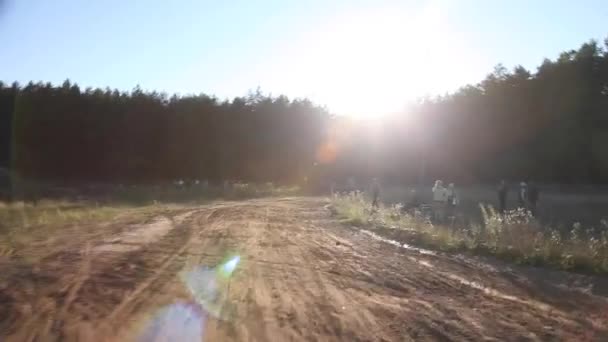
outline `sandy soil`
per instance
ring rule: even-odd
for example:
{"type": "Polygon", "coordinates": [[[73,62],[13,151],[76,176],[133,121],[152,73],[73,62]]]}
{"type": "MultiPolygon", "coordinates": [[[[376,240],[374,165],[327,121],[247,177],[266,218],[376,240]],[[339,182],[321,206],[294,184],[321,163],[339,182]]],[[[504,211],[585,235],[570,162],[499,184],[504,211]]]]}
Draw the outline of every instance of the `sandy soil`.
{"type": "Polygon", "coordinates": [[[323,200],[315,198],[284,198],[221,203],[186,211],[164,212],[146,224],[134,225],[112,230],[116,236],[101,239],[96,235],[74,239],[74,243],[62,247],[35,264],[14,261],[0,263],[0,341],[116,341],[149,339],[154,335],[159,340],[177,340],[176,334],[185,335],[188,329],[197,340],[212,341],[514,341],[608,341],[607,279],[579,276],[560,272],[513,267],[493,261],[437,254],[400,247],[377,238],[372,234],[341,225],[325,209],[323,200]],[[240,262],[224,288],[215,310],[195,302],[180,276],[186,269],[217,266],[230,253],[239,254],[240,262]],[[176,305],[186,309],[171,311],[185,322],[155,331],[155,335],[143,332],[160,315],[176,305]]]}

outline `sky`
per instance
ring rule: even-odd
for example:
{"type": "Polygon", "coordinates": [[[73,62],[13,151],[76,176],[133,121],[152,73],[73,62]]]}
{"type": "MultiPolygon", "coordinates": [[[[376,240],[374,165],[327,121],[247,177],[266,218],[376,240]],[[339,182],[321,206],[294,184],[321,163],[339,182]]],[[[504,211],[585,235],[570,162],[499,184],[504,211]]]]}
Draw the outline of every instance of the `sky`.
{"type": "Polygon", "coordinates": [[[206,93],[222,99],[245,95],[256,88],[273,95],[285,94],[291,98],[307,97],[337,114],[371,116],[400,110],[409,102],[421,96],[443,94],[470,83],[477,83],[499,63],[511,68],[519,64],[533,71],[545,57],[554,58],[562,51],[576,48],[591,38],[602,42],[608,35],[608,0],[504,0],[430,0],[426,1],[352,0],[235,0],[217,1],[195,0],[116,0],[94,1],[72,0],[0,0],[0,80],[7,82],[49,81],[59,85],[67,78],[83,87],[107,87],[130,90],[138,85],[143,89],[182,94],[206,93]]]}

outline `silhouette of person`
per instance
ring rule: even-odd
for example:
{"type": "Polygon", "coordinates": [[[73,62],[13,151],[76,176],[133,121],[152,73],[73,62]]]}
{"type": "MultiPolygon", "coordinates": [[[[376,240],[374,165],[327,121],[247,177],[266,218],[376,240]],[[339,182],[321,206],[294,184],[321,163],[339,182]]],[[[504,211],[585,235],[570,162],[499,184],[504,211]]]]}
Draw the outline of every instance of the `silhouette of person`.
{"type": "Polygon", "coordinates": [[[501,180],[497,189],[499,206],[498,207],[500,213],[504,213],[506,210],[507,196],[508,192],[508,188],[505,180],[501,180]]]}
{"type": "Polygon", "coordinates": [[[519,208],[526,208],[526,204],[528,196],[528,188],[526,182],[521,182],[520,184],[520,188],[518,194],[518,204],[519,208]]]}
{"type": "Polygon", "coordinates": [[[379,206],[380,189],[380,185],[378,180],[379,179],[375,178],[372,181],[371,189],[372,199],[372,208],[378,208],[379,206]]]}
{"type": "Polygon", "coordinates": [[[532,214],[532,215],[536,215],[537,208],[537,204],[539,197],[539,190],[536,184],[532,182],[529,182],[528,189],[528,199],[529,209],[532,214]]]}

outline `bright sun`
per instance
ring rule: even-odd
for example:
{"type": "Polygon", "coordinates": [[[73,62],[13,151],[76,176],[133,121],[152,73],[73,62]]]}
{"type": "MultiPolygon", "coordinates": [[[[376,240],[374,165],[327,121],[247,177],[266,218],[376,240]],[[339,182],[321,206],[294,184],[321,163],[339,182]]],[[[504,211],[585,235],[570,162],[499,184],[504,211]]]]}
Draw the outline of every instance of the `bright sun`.
{"type": "Polygon", "coordinates": [[[416,87],[425,89],[424,78],[420,74],[421,64],[427,64],[422,57],[426,51],[412,51],[419,43],[420,32],[414,32],[414,23],[397,14],[377,12],[350,16],[340,23],[321,40],[321,51],[325,52],[314,62],[313,67],[321,72],[324,79],[320,93],[328,97],[323,99],[339,112],[356,116],[367,116],[397,110],[404,104],[405,99],[411,97],[413,93],[417,92],[416,87]]]}
{"type": "Polygon", "coordinates": [[[439,58],[445,58],[446,48],[455,53],[463,48],[454,43],[450,43],[437,7],[430,6],[415,13],[402,10],[382,9],[353,13],[337,18],[330,24],[299,41],[297,48],[281,54],[278,62],[273,63],[274,87],[309,97],[315,101],[327,105],[332,112],[359,117],[373,117],[402,109],[407,101],[429,94],[437,94],[454,85],[459,84],[463,70],[452,65],[445,67],[439,58]]]}

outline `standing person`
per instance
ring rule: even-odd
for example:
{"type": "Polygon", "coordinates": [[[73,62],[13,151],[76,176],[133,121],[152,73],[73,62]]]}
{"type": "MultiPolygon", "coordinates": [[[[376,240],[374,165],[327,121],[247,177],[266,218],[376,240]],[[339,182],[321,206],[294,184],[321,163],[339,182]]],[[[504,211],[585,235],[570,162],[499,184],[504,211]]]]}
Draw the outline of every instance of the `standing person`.
{"type": "Polygon", "coordinates": [[[455,208],[458,203],[458,199],[454,183],[450,183],[446,191],[447,195],[446,211],[446,215],[448,218],[452,218],[454,216],[455,212],[455,208]]]}
{"type": "Polygon", "coordinates": [[[529,209],[533,216],[537,215],[536,214],[537,204],[539,197],[539,190],[536,184],[532,182],[529,182],[528,189],[528,199],[529,209]]]}
{"type": "Polygon", "coordinates": [[[447,191],[443,184],[442,180],[436,180],[434,187],[432,188],[433,198],[432,211],[433,209],[433,215],[439,222],[443,221],[444,213],[446,205],[447,199],[447,191]]]}
{"type": "Polygon", "coordinates": [[[521,208],[526,208],[526,206],[528,195],[528,190],[526,182],[521,182],[518,194],[518,207],[521,208]]]}
{"type": "Polygon", "coordinates": [[[379,182],[377,178],[373,178],[371,188],[372,200],[373,198],[372,205],[372,210],[379,207],[380,186],[379,182]]]}
{"type": "Polygon", "coordinates": [[[505,179],[500,181],[497,191],[498,193],[499,209],[498,207],[499,211],[502,215],[506,210],[506,206],[508,190],[505,179]]]}

